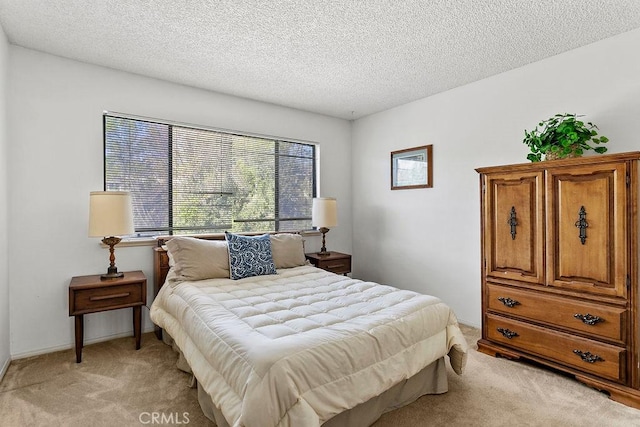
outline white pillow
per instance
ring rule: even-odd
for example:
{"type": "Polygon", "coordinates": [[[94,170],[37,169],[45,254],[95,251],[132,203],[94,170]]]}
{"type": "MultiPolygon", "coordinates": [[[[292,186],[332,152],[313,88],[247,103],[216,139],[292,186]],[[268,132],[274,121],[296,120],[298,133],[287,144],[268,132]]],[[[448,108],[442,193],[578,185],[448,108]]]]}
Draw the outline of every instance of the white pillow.
{"type": "Polygon", "coordinates": [[[227,242],[222,240],[207,240],[180,236],[171,238],[166,243],[170,256],[174,262],[174,269],[179,280],[183,281],[186,280],[190,281],[214,278],[230,278],[229,263],[229,258],[227,242]]]}
{"type": "Polygon", "coordinates": [[[305,265],[307,264],[304,249],[304,243],[301,235],[295,234],[276,234],[271,236],[270,234],[272,255],[276,269],[283,268],[290,268],[305,265]]]}

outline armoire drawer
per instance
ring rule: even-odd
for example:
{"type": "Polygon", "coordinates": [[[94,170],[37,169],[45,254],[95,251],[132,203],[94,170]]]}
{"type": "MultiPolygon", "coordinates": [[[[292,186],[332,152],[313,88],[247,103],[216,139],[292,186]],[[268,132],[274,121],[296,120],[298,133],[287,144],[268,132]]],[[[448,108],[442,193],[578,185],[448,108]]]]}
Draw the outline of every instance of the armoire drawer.
{"type": "Polygon", "coordinates": [[[625,330],[626,331],[627,312],[625,308],[592,303],[559,296],[547,295],[537,292],[487,283],[487,309],[492,311],[520,317],[582,332],[597,338],[604,338],[617,341],[622,344],[626,342],[625,330]]]}
{"type": "Polygon", "coordinates": [[[486,320],[487,336],[490,340],[545,358],[549,359],[570,367],[621,383],[625,383],[625,361],[626,349],[544,328],[507,318],[486,314],[486,320]]]}

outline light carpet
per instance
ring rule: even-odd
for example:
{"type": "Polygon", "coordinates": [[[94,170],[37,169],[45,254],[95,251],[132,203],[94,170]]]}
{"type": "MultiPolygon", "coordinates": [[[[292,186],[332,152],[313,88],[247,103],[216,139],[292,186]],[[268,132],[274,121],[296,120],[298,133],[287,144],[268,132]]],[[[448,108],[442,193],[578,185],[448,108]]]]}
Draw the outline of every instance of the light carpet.
{"type": "MultiPolygon", "coordinates": [[[[170,425],[213,426],[212,422],[206,419],[199,408],[196,389],[189,388],[190,376],[175,368],[176,354],[152,334],[143,334],[142,348],[136,352],[132,338],[123,338],[86,346],[83,351],[83,362],[76,365],[74,350],[69,350],[13,361],[0,385],[0,426],[117,426],[170,425]]],[[[559,373],[528,364],[488,356],[475,351],[475,343],[480,336],[479,330],[462,325],[462,329],[471,348],[464,376],[458,376],[449,368],[449,393],[423,396],[412,404],[385,414],[375,423],[374,427],[424,426],[640,426],[640,411],[609,400],[607,396],[559,373]]]]}

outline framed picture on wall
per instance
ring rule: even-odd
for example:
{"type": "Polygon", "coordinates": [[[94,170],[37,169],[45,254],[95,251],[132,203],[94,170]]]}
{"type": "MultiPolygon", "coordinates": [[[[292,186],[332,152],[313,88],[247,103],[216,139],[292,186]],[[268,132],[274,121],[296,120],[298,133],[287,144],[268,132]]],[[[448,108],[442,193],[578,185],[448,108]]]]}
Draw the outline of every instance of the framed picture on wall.
{"type": "Polygon", "coordinates": [[[391,190],[423,188],[429,188],[433,187],[432,176],[433,167],[432,144],[423,146],[400,150],[391,152],[391,190]]]}

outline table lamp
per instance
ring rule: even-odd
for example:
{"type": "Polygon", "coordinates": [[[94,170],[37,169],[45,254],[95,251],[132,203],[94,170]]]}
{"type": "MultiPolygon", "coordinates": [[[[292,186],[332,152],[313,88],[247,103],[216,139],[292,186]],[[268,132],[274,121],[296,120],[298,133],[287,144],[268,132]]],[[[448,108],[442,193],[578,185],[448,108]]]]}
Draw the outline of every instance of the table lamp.
{"type": "Polygon", "coordinates": [[[89,237],[103,237],[102,242],[109,247],[110,255],[110,265],[106,273],[100,276],[103,279],[109,279],[121,277],[125,274],[118,271],[115,262],[114,246],[121,241],[121,237],[115,237],[120,236],[133,234],[134,232],[131,196],[129,192],[121,191],[95,191],[90,193],[89,237]]]}
{"type": "Polygon", "coordinates": [[[325,236],[331,227],[337,226],[337,204],[335,198],[314,198],[312,202],[312,225],[317,227],[322,234],[322,247],[318,255],[323,256],[327,256],[331,253],[326,249],[325,236]]]}

